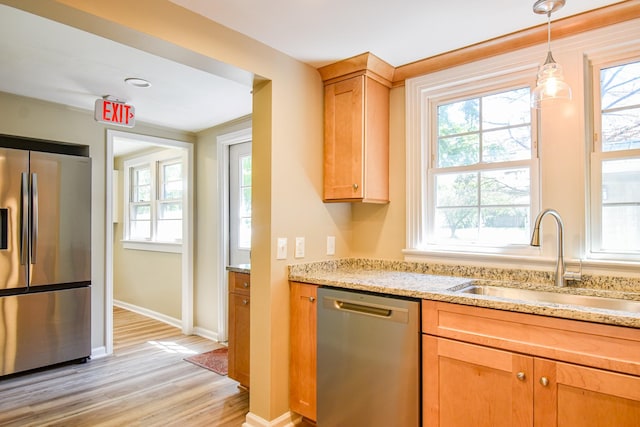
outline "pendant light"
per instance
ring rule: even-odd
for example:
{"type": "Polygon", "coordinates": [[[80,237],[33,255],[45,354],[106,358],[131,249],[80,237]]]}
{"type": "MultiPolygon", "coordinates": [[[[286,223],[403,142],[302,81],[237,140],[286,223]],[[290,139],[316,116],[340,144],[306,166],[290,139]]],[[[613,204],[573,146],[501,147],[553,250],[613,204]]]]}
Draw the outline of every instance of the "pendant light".
{"type": "Polygon", "coordinates": [[[546,14],[548,19],[547,24],[548,41],[547,45],[548,49],[547,56],[545,62],[539,69],[537,76],[537,85],[531,96],[531,106],[534,108],[540,108],[550,100],[561,99],[570,100],[572,96],[570,87],[564,80],[562,68],[554,59],[552,55],[550,46],[551,36],[551,13],[562,8],[565,4],[565,0],[537,0],[533,6],[533,11],[538,14],[546,14]]]}

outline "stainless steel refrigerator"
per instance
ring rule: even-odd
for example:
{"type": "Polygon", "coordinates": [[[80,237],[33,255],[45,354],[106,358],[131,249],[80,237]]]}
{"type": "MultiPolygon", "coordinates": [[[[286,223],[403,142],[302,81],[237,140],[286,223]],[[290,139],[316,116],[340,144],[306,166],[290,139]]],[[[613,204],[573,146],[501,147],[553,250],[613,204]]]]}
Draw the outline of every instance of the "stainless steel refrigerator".
{"type": "Polygon", "coordinates": [[[88,359],[91,353],[91,313],[90,309],[91,261],[91,165],[88,146],[67,144],[4,135],[0,135],[0,376],[68,361],[88,359]]]}

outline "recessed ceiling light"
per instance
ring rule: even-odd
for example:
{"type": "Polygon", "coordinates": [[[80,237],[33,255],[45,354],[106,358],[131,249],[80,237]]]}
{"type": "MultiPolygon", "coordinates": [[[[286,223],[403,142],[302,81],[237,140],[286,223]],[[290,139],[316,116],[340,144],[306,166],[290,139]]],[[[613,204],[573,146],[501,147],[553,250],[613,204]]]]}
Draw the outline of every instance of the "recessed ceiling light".
{"type": "Polygon", "coordinates": [[[140,78],[126,78],[124,81],[130,85],[137,87],[143,88],[147,88],[151,86],[150,82],[144,79],[140,78]]]}

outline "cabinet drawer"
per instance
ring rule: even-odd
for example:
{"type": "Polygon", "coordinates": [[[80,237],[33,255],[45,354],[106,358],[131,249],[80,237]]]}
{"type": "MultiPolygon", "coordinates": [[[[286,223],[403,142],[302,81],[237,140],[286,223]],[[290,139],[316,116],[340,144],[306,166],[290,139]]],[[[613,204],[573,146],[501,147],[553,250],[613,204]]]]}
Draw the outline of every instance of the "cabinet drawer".
{"type": "Polygon", "coordinates": [[[422,309],[423,322],[422,327],[424,333],[511,351],[564,361],[640,376],[640,329],[630,328],[506,311],[424,300],[422,309]]]}
{"type": "Polygon", "coordinates": [[[250,293],[250,274],[234,272],[229,274],[229,292],[244,294],[249,295],[250,293]]]}

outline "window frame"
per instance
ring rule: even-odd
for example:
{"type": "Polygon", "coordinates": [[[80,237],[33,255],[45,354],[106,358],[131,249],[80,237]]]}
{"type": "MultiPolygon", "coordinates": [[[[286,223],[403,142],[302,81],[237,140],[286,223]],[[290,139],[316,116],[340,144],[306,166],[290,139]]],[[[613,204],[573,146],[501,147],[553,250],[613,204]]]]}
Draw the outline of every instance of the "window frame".
{"type": "Polygon", "coordinates": [[[611,52],[603,58],[589,58],[586,65],[591,107],[590,118],[592,129],[590,136],[590,141],[588,165],[588,171],[589,177],[588,181],[587,238],[585,257],[592,260],[630,261],[640,261],[640,251],[608,250],[601,249],[602,235],[602,166],[605,161],[632,159],[640,159],[640,149],[636,149],[609,151],[602,151],[602,119],[600,77],[600,70],[630,63],[640,62],[640,51],[617,53],[611,52]]]}
{"type": "Polygon", "coordinates": [[[186,184],[186,169],[187,165],[186,154],[184,150],[174,149],[167,149],[156,152],[134,157],[124,160],[123,223],[123,235],[122,239],[123,247],[127,249],[147,250],[178,253],[182,251],[184,236],[180,239],[175,241],[157,240],[157,225],[159,217],[160,204],[167,202],[175,203],[178,199],[162,199],[161,196],[163,183],[162,178],[163,174],[160,169],[163,165],[181,163],[182,196],[179,200],[182,207],[182,213],[181,224],[185,219],[184,211],[186,204],[187,189],[186,184]],[[130,233],[131,221],[131,206],[141,203],[150,205],[151,239],[132,239],[130,233]],[[149,202],[133,202],[132,197],[133,185],[132,172],[136,169],[145,168],[149,168],[151,176],[150,181],[151,186],[149,202]]]}
{"type": "MultiPolygon", "coordinates": [[[[534,88],[537,65],[526,62],[516,63],[498,68],[491,72],[478,73],[477,69],[470,75],[467,70],[447,70],[449,73],[436,73],[407,80],[407,154],[407,248],[403,253],[413,256],[432,255],[457,253],[473,259],[486,255],[508,257],[517,257],[539,255],[540,250],[527,244],[514,244],[502,245],[471,243],[458,244],[438,243],[431,238],[434,222],[434,179],[434,166],[436,161],[437,129],[437,105],[451,101],[483,96],[524,87],[534,88]]],[[[531,111],[532,153],[531,159],[507,162],[511,165],[527,165],[530,169],[530,230],[540,206],[540,167],[538,141],[539,129],[537,111],[531,111]]],[[[478,163],[473,171],[504,169],[505,164],[501,162],[486,164],[478,163]]]]}

